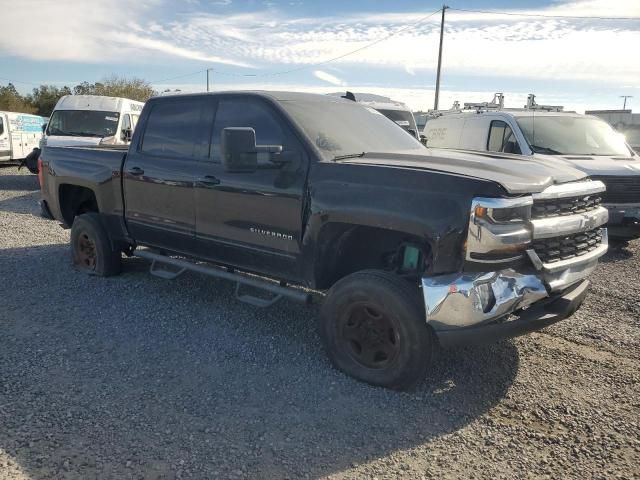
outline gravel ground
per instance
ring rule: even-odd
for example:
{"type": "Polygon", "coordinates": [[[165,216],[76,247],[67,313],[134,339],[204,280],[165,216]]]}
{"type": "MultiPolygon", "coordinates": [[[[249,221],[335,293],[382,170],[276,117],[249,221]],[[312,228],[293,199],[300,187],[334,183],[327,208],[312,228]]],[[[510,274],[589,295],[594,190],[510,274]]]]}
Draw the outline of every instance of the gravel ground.
{"type": "Polygon", "coordinates": [[[212,478],[264,479],[271,478],[640,478],[640,281],[640,241],[612,249],[593,277],[594,288],[583,308],[572,318],[536,334],[486,347],[463,348],[444,352],[423,384],[411,393],[392,392],[363,385],[333,370],[321,349],[313,326],[317,308],[285,303],[262,311],[234,301],[232,285],[188,273],[171,282],[147,275],[145,261],[127,259],[123,276],[106,279],[85,277],[71,269],[67,244],[70,234],[53,222],[37,217],[37,178],[14,168],[0,169],[0,277],[5,285],[0,310],[0,479],[53,478],[212,478]]]}

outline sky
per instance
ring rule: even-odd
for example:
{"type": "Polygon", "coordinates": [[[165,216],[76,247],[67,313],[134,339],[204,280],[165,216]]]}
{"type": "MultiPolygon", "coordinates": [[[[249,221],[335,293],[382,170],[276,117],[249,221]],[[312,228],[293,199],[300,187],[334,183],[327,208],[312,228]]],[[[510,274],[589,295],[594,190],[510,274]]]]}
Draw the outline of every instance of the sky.
{"type": "MultiPolygon", "coordinates": [[[[24,94],[41,83],[72,86],[83,81],[95,82],[112,75],[144,78],[158,90],[206,91],[206,70],[210,68],[210,86],[213,91],[239,89],[296,90],[326,93],[347,90],[385,95],[408,104],[413,110],[433,108],[442,3],[425,0],[378,1],[374,0],[92,0],[0,0],[0,85],[11,82],[24,94]]],[[[462,103],[490,101],[494,92],[504,92],[509,107],[523,106],[528,93],[536,93],[538,103],[560,105],[570,110],[622,108],[621,95],[633,95],[627,106],[640,112],[640,20],[619,17],[640,17],[640,0],[523,0],[451,0],[445,19],[440,108],[449,108],[455,99],[462,103]],[[557,18],[552,16],[578,16],[587,18],[557,18]],[[481,10],[495,13],[460,11],[481,10]]]]}

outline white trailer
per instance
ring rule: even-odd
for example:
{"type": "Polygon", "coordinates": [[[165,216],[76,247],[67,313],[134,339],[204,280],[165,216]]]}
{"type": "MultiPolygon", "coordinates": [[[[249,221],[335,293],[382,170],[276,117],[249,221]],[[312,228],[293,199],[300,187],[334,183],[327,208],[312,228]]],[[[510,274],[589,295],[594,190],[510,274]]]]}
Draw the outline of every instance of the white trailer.
{"type": "Polygon", "coordinates": [[[45,118],[35,115],[13,112],[0,111],[0,162],[16,162],[22,160],[32,152],[34,148],[38,148],[41,139],[43,135],[43,126],[46,122],[45,118]]]}

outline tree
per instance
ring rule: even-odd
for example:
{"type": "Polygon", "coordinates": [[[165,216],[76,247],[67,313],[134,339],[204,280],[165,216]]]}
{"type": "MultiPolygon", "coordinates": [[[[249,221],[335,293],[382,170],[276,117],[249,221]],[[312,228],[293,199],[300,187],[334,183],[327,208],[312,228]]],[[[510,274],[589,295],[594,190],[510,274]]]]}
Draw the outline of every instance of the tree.
{"type": "Polygon", "coordinates": [[[73,90],[74,94],[79,95],[100,95],[118,97],[122,97],[144,102],[156,93],[147,81],[139,78],[131,78],[119,77],[114,75],[107,78],[102,81],[91,84],[85,81],[75,86],[73,90]]]}
{"type": "Polygon", "coordinates": [[[41,85],[37,88],[34,88],[31,95],[26,98],[36,110],[38,115],[47,117],[50,116],[58,100],[65,95],[71,95],[72,93],[69,87],[65,86],[61,88],[51,85],[41,85]]]}
{"type": "Polygon", "coordinates": [[[23,113],[35,113],[37,109],[30,105],[29,101],[19,94],[12,83],[10,83],[6,86],[0,86],[0,110],[23,113]]]}

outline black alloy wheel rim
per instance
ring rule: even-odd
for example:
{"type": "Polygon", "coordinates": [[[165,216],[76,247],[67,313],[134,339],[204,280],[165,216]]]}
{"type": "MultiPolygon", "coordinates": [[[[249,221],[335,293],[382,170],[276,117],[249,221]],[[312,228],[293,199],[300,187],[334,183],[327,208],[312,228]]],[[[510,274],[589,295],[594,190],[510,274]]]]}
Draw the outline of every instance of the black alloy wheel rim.
{"type": "Polygon", "coordinates": [[[77,255],[78,263],[84,268],[88,270],[94,270],[96,263],[96,243],[87,233],[83,232],[79,236],[77,242],[77,255]]]}
{"type": "Polygon", "coordinates": [[[368,302],[364,302],[352,306],[341,319],[339,327],[339,335],[344,348],[351,358],[364,367],[372,369],[382,369],[387,368],[394,363],[400,352],[400,340],[399,331],[394,320],[374,305],[368,302]]]}

